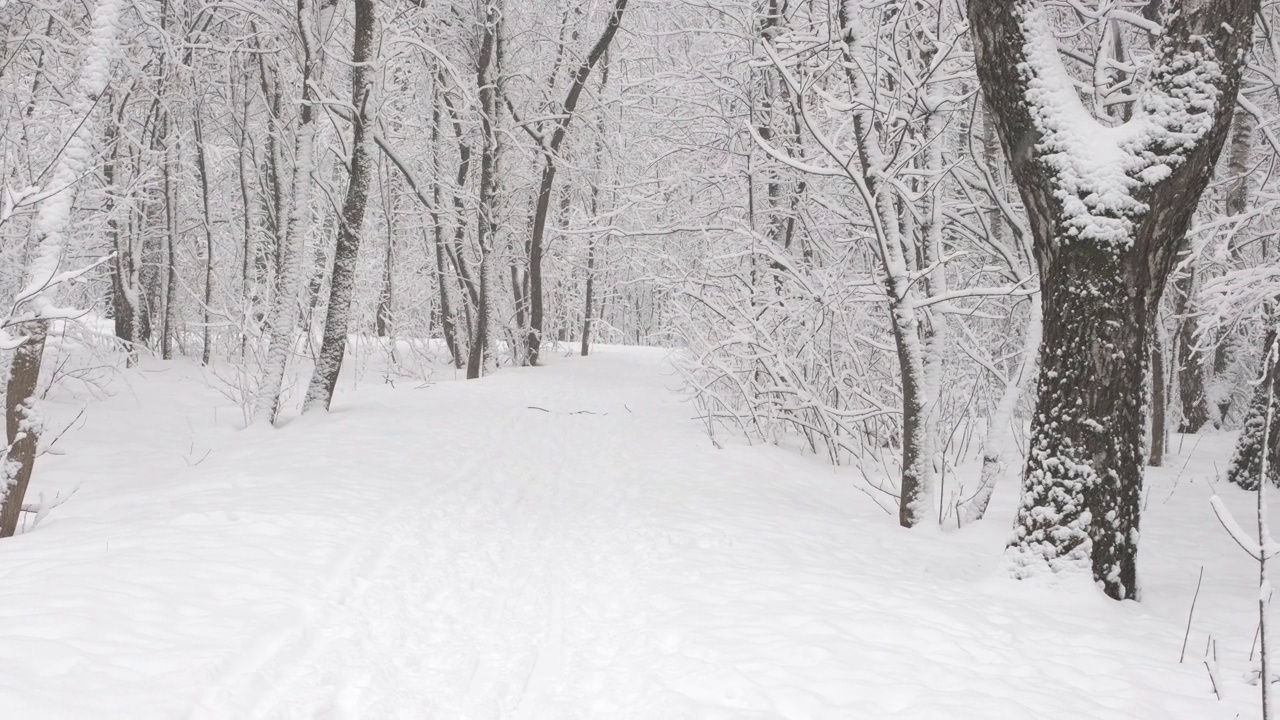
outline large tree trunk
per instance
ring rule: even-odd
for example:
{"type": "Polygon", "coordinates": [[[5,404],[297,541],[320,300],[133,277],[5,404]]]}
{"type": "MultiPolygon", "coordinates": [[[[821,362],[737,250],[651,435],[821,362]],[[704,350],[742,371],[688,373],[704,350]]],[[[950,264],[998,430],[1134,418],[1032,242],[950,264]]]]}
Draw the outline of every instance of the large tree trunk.
{"type": "Polygon", "coordinates": [[[1077,563],[1088,567],[1114,598],[1133,597],[1136,591],[1136,545],[1143,460],[1143,391],[1146,383],[1148,330],[1153,318],[1144,293],[1131,293],[1124,271],[1110,250],[1087,242],[1063,246],[1050,272],[1041,272],[1044,303],[1044,339],[1040,358],[1041,370],[1018,521],[1011,546],[1019,563],[1045,558],[1054,571],[1077,563]]]}
{"type": "Polygon", "coordinates": [[[1136,565],[1145,426],[1142,402],[1150,328],[1178,249],[1225,140],[1258,5],[1257,0],[1225,0],[1213,3],[1167,1],[1164,31],[1156,40],[1156,62],[1149,85],[1140,92],[1134,122],[1145,123],[1140,141],[1122,145],[1091,123],[1059,58],[1048,12],[1033,0],[970,0],[969,9],[979,76],[1030,219],[1042,281],[1044,328],[1040,378],[1021,504],[1008,553],[1016,577],[1027,577],[1045,570],[1087,569],[1111,598],[1137,598],[1136,565]]]}
{"type": "Polygon", "coordinates": [[[375,72],[373,59],[375,0],[355,0],[355,14],[351,80],[353,116],[353,133],[349,183],[343,207],[334,259],[329,298],[322,342],[303,407],[304,413],[320,409],[329,409],[341,368],[347,340],[356,266],[372,173],[371,97],[375,72]]]}

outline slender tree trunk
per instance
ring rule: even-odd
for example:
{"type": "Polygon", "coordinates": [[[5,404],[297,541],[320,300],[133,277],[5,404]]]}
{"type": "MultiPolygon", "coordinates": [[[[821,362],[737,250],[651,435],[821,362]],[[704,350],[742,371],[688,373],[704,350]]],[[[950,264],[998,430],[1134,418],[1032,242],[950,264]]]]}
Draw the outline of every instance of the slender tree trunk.
{"type": "MultiPolygon", "coordinates": [[[[138,330],[139,316],[139,292],[135,253],[128,236],[121,230],[116,211],[117,182],[120,169],[119,123],[116,109],[109,104],[109,122],[104,134],[105,144],[111,152],[103,166],[104,188],[105,193],[104,212],[108,219],[108,231],[114,252],[111,263],[111,304],[115,335],[125,346],[127,367],[134,367],[138,360],[138,348],[141,342],[138,330]]],[[[122,101],[118,112],[122,116],[128,97],[122,101]]]]}
{"type": "Polygon", "coordinates": [[[373,62],[375,0],[355,0],[355,20],[352,65],[353,134],[350,176],[339,229],[322,343],[304,403],[304,412],[329,409],[341,367],[347,339],[356,265],[372,172],[371,98],[375,73],[373,62]]]}
{"type": "Polygon", "coordinates": [[[592,236],[588,241],[584,295],[584,312],[580,353],[584,357],[589,355],[595,304],[594,288],[596,255],[596,239],[592,236]]]}
{"type": "Polygon", "coordinates": [[[1168,407],[1165,353],[1163,339],[1157,329],[1152,335],[1150,342],[1151,364],[1151,400],[1150,445],[1148,465],[1158,467],[1163,465],[1168,434],[1167,411],[1168,407]]]}
{"type": "Polygon", "coordinates": [[[389,229],[386,248],[383,260],[383,270],[375,316],[375,336],[382,338],[390,338],[393,334],[393,309],[394,289],[393,285],[394,253],[394,236],[391,230],[391,223],[388,222],[389,229]]]}
{"type": "Polygon", "coordinates": [[[161,357],[165,360],[171,360],[173,356],[174,316],[177,284],[176,251],[178,227],[178,213],[176,185],[173,181],[172,174],[176,161],[173,155],[173,146],[177,143],[171,136],[170,120],[167,110],[162,124],[164,161],[162,167],[162,178],[164,198],[164,276],[161,306],[161,357]]]}
{"type": "Polygon", "coordinates": [[[205,246],[204,289],[201,313],[202,327],[201,338],[202,344],[201,361],[203,365],[208,365],[211,358],[210,315],[213,292],[214,264],[213,257],[214,250],[212,221],[210,202],[210,183],[207,150],[204,143],[203,124],[198,103],[193,110],[194,136],[196,147],[197,170],[200,182],[205,246]]]}
{"type": "Polygon", "coordinates": [[[251,99],[245,86],[239,125],[239,140],[242,150],[237,157],[237,167],[241,205],[242,235],[242,253],[240,275],[241,297],[246,309],[240,320],[245,324],[240,335],[239,351],[241,362],[246,358],[250,333],[249,328],[255,302],[255,288],[257,284],[254,279],[253,270],[255,266],[256,245],[254,241],[252,213],[252,201],[250,195],[247,166],[254,154],[249,145],[249,118],[251,99]]]}
{"type": "Polygon", "coordinates": [[[288,361],[293,349],[297,315],[297,306],[303,278],[302,254],[311,226],[311,198],[313,186],[316,92],[313,81],[320,76],[323,33],[327,31],[327,19],[331,17],[337,0],[321,0],[318,14],[313,0],[298,0],[296,18],[303,50],[302,103],[297,131],[294,169],[288,226],[281,251],[276,295],[272,305],[269,324],[271,334],[264,371],[264,375],[254,409],[254,422],[274,423],[278,415],[288,361]],[[320,18],[321,30],[317,32],[317,14],[320,18]]]}
{"type": "Polygon", "coordinates": [[[493,240],[496,229],[495,217],[497,188],[496,165],[497,141],[496,129],[497,111],[494,58],[498,11],[492,0],[486,6],[477,73],[477,83],[480,102],[481,134],[482,141],[477,232],[480,257],[478,298],[467,370],[467,379],[476,379],[491,371],[495,361],[492,351],[493,335],[492,320],[493,264],[493,240]]]}
{"type": "Polygon", "coordinates": [[[3,459],[3,468],[0,472],[0,480],[4,481],[0,488],[3,493],[3,501],[0,505],[0,538],[9,537],[16,533],[24,497],[32,475],[41,429],[38,418],[31,410],[35,399],[48,329],[48,321],[34,321],[25,324],[18,329],[27,333],[27,340],[17,349],[12,360],[6,390],[6,423],[8,450],[3,459]]]}
{"type": "MultiPolygon", "coordinates": [[[[584,306],[580,355],[584,357],[589,356],[593,320],[595,311],[595,286],[597,237],[593,235],[588,237],[586,272],[584,287],[584,306]]],[[[603,173],[604,155],[604,140],[606,128],[606,116],[603,108],[600,113],[595,144],[595,175],[591,184],[590,213],[593,222],[598,218],[601,189],[600,177],[603,173]]],[[[606,49],[601,66],[600,94],[602,98],[609,79],[610,55],[606,49]]]]}
{"type": "Polygon", "coordinates": [[[31,478],[39,442],[40,429],[38,414],[33,411],[49,325],[46,313],[56,309],[55,298],[72,210],[73,188],[93,166],[93,149],[89,139],[94,131],[92,116],[97,100],[106,90],[110,77],[110,62],[115,52],[118,21],[122,4],[120,0],[101,0],[94,6],[89,43],[71,105],[74,112],[82,121],[70,131],[70,136],[58,156],[48,186],[62,189],[41,202],[36,223],[37,249],[27,268],[22,288],[14,298],[13,307],[30,311],[34,318],[9,329],[5,339],[21,338],[11,363],[5,391],[6,435],[7,445],[0,460],[0,537],[11,537],[16,531],[25,493],[31,478]]]}
{"type": "Polygon", "coordinates": [[[530,326],[526,343],[528,364],[538,364],[544,321],[544,310],[542,266],[544,238],[552,191],[557,173],[557,157],[566,135],[569,124],[576,110],[583,89],[593,67],[603,57],[618,29],[629,0],[616,0],[603,33],[576,72],[561,110],[561,119],[556,121],[551,136],[543,152],[544,164],[539,183],[529,250],[529,314],[530,326]]]}
{"type": "Polygon", "coordinates": [[[997,482],[1008,473],[1009,461],[1009,446],[1012,441],[1011,426],[1016,408],[1030,379],[1035,375],[1035,365],[1040,349],[1042,332],[1040,299],[1033,297],[1028,319],[1024,331],[1024,343],[1018,371],[1015,376],[1007,380],[995,409],[991,414],[983,445],[983,461],[978,488],[972,498],[960,505],[958,523],[971,523],[984,517],[997,482]]]}

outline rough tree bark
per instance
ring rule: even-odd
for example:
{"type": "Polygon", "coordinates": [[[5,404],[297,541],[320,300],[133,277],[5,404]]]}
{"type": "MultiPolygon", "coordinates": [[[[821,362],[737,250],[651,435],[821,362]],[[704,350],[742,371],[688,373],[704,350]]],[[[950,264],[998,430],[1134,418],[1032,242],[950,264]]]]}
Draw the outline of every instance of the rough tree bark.
{"type": "Polygon", "coordinates": [[[351,78],[351,101],[354,112],[352,119],[353,133],[349,181],[341,215],[331,277],[329,298],[321,346],[303,405],[303,413],[329,409],[343,361],[350,321],[350,309],[354,288],[355,273],[372,173],[372,94],[376,70],[373,66],[375,0],[355,0],[355,12],[351,78]]]}
{"type": "Polygon", "coordinates": [[[1028,577],[1041,571],[1088,570],[1109,596],[1118,599],[1138,597],[1136,572],[1144,426],[1142,402],[1148,344],[1155,311],[1200,196],[1211,175],[1229,126],[1259,0],[1166,0],[1162,34],[1154,39],[1156,58],[1147,86],[1139,93],[1134,119],[1112,130],[1097,123],[1082,105],[1059,57],[1050,17],[1042,3],[1031,0],[971,0],[969,8],[978,72],[1033,230],[1042,283],[1044,324],[1041,371],[1019,512],[1008,554],[1016,577],[1028,577]]]}

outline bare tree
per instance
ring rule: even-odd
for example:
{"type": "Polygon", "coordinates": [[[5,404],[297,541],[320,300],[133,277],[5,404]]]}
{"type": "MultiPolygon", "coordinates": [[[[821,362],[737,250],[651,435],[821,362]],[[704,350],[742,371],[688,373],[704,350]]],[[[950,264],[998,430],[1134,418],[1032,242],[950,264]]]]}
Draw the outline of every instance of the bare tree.
{"type": "Polygon", "coordinates": [[[546,129],[536,130],[528,124],[522,124],[539,145],[544,161],[539,183],[529,247],[528,291],[529,295],[529,331],[526,341],[527,364],[536,365],[539,357],[545,316],[542,265],[545,234],[552,192],[558,168],[558,157],[587,81],[593,68],[605,55],[621,23],[629,0],[615,0],[604,30],[574,74],[565,98],[558,108],[548,133],[546,129]]]}

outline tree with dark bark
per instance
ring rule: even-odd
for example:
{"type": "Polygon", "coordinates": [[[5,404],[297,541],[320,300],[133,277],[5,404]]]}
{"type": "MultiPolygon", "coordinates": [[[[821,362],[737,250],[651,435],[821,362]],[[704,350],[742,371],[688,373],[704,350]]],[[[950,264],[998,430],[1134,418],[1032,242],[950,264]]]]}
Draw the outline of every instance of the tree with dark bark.
{"type": "Polygon", "coordinates": [[[352,125],[353,129],[349,179],[340,222],[332,272],[322,343],[304,402],[304,412],[320,409],[329,410],[345,352],[355,280],[355,274],[372,174],[372,94],[376,70],[373,66],[374,48],[375,0],[355,0],[355,13],[351,79],[352,125]]]}
{"type": "Polygon", "coordinates": [[[1198,202],[1226,139],[1259,4],[1258,0],[1165,0],[1153,38],[1154,62],[1130,120],[1114,127],[1098,122],[1083,105],[1061,60],[1049,9],[1035,0],[970,0],[969,9],[978,73],[1029,219],[1042,283],[1044,326],[1040,376],[1020,507],[1008,552],[1017,578],[1042,571],[1088,570],[1109,596],[1119,599],[1137,598],[1136,560],[1143,465],[1143,394],[1148,372],[1148,347],[1157,307],[1198,202]]]}
{"type": "Polygon", "coordinates": [[[296,127],[293,175],[289,214],[278,255],[276,291],[269,316],[270,338],[259,392],[254,404],[253,417],[255,422],[274,423],[280,410],[288,361],[296,339],[297,304],[304,273],[302,265],[306,239],[313,225],[311,203],[314,186],[315,147],[319,99],[317,81],[323,74],[324,45],[338,0],[298,0],[295,10],[298,35],[302,52],[300,93],[302,100],[296,127]]]}
{"type": "Polygon", "coordinates": [[[540,146],[544,161],[539,183],[529,247],[528,293],[529,309],[529,330],[526,342],[526,359],[529,365],[536,365],[538,361],[544,324],[544,309],[542,263],[545,233],[551,198],[558,167],[558,157],[587,81],[593,68],[604,56],[620,25],[629,0],[615,0],[604,31],[574,74],[565,99],[561,105],[548,135],[538,132],[528,125],[524,126],[540,146]]]}
{"type": "Polygon", "coordinates": [[[47,192],[40,203],[34,237],[36,250],[28,264],[23,283],[7,313],[0,315],[0,348],[15,350],[9,369],[4,398],[6,443],[0,450],[0,537],[10,537],[16,533],[24,496],[33,472],[41,430],[38,413],[34,411],[46,342],[51,333],[53,320],[67,318],[67,310],[58,307],[54,297],[58,288],[81,273],[64,270],[74,189],[95,161],[92,137],[94,109],[109,85],[123,3],[118,0],[102,0],[93,8],[89,42],[71,105],[81,121],[73,128],[53,166],[47,192]]]}

